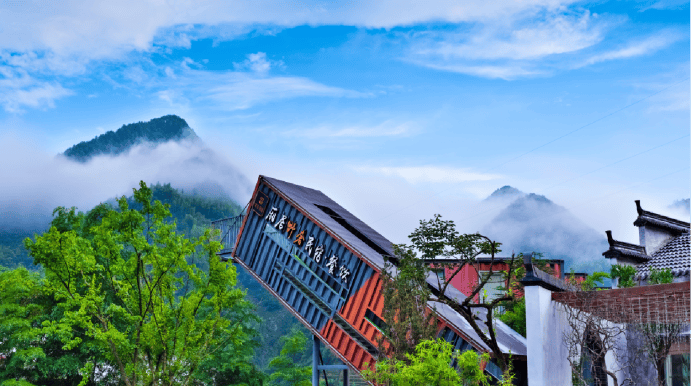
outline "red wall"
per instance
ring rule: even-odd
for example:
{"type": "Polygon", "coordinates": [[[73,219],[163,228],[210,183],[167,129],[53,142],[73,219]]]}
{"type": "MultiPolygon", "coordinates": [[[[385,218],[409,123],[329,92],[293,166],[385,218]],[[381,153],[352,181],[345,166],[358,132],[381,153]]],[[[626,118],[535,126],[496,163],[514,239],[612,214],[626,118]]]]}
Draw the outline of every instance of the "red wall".
{"type": "MultiPolygon", "coordinates": [[[[478,272],[486,271],[490,271],[490,263],[477,263],[472,265],[468,264],[463,267],[459,273],[452,279],[450,284],[467,296],[471,294],[473,290],[480,281],[478,272]]],[[[545,267],[552,269],[555,277],[560,278],[562,273],[560,264],[552,261],[545,267]]],[[[506,272],[508,269],[508,264],[503,262],[493,262],[493,272],[506,272]]],[[[454,272],[454,268],[445,268],[445,277],[448,281],[454,272]]],[[[523,291],[519,290],[514,292],[517,297],[523,297],[523,291]]],[[[478,296],[473,300],[478,301],[478,296]]]]}

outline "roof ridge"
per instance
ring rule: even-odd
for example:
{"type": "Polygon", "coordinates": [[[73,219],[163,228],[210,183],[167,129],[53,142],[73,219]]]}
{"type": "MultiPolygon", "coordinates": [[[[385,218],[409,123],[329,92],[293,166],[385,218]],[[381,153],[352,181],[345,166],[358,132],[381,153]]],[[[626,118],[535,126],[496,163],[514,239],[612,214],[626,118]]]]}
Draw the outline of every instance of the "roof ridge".
{"type": "Polygon", "coordinates": [[[634,223],[635,226],[651,225],[671,229],[680,232],[690,232],[690,223],[652,212],[644,210],[642,208],[639,200],[634,200],[637,207],[638,216],[634,223]]]}

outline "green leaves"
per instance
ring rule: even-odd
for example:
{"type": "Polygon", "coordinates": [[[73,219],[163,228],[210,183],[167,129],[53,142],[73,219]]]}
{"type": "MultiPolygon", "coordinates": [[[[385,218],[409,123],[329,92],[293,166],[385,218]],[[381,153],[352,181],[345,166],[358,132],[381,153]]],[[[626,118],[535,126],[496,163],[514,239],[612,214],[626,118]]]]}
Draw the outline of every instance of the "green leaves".
{"type": "Polygon", "coordinates": [[[658,269],[654,268],[650,268],[649,284],[668,284],[673,282],[673,277],[672,272],[670,268],[658,269]]]}
{"type": "Polygon", "coordinates": [[[618,279],[618,287],[623,288],[629,288],[635,286],[635,283],[633,279],[636,272],[635,267],[628,265],[612,265],[611,268],[610,277],[614,279],[618,279]]]}
{"type": "Polygon", "coordinates": [[[368,381],[387,386],[411,386],[418,385],[441,386],[455,386],[459,385],[470,386],[488,385],[488,379],[481,368],[482,362],[490,361],[488,354],[480,355],[472,349],[463,353],[453,350],[452,345],[442,339],[435,340],[423,340],[415,348],[414,352],[406,355],[406,362],[395,358],[382,360],[377,362],[374,370],[366,369],[363,374],[368,381]],[[457,368],[450,366],[450,362],[455,364],[457,368]]]}
{"type": "Polygon", "coordinates": [[[86,344],[98,351],[80,366],[86,374],[93,373],[96,363],[106,361],[118,374],[121,383],[128,385],[153,382],[157,384],[188,383],[198,376],[196,369],[216,352],[242,345],[249,338],[243,331],[241,320],[227,319],[228,310],[246,306],[243,292],[236,288],[235,267],[220,261],[216,253],[222,247],[210,230],[193,241],[175,233],[175,223],[166,220],[171,217],[168,205],[152,201],[153,191],[143,182],[134,190],[134,201],[140,209],[132,209],[124,197],[118,200],[119,211],[102,204],[87,214],[77,213],[75,209],[56,208],[51,230],[33,240],[26,240],[25,244],[34,259],[46,269],[46,279],[42,286],[53,297],[60,312],[58,317],[41,321],[40,331],[61,340],[63,350],[78,350],[86,344]],[[188,262],[188,257],[200,252],[206,257],[207,272],[188,262]]]}
{"type": "Polygon", "coordinates": [[[406,361],[406,354],[413,352],[420,341],[434,338],[437,331],[435,314],[427,309],[427,302],[432,295],[426,282],[426,278],[429,267],[420,259],[416,258],[415,252],[410,248],[400,245],[394,245],[394,251],[397,256],[396,264],[397,274],[391,276],[391,263],[387,263],[385,268],[382,272],[382,291],[384,302],[382,316],[387,325],[383,327],[384,336],[379,340],[378,345],[390,355],[400,360],[406,361]]]}
{"type": "Polygon", "coordinates": [[[269,363],[269,369],[274,371],[270,377],[271,385],[311,386],[311,366],[301,366],[295,363],[298,357],[305,349],[309,339],[299,330],[293,330],[291,335],[282,337],[283,346],[280,355],[272,359],[269,363]]]}
{"type": "Polygon", "coordinates": [[[476,256],[480,253],[489,254],[498,253],[502,250],[499,249],[500,243],[491,243],[489,239],[479,234],[459,234],[453,221],[449,220],[442,220],[442,215],[436,214],[432,220],[420,220],[419,225],[409,236],[413,247],[421,253],[423,259],[444,259],[467,260],[476,256]]]}

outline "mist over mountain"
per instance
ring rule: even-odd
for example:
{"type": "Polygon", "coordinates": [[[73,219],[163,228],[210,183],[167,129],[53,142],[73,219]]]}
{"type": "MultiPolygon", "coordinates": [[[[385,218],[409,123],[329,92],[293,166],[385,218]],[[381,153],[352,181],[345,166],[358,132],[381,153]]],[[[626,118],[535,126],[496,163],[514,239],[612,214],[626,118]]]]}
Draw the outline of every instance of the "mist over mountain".
{"type": "Polygon", "coordinates": [[[565,261],[566,270],[573,268],[578,272],[592,272],[602,270],[609,270],[609,265],[601,254],[608,249],[607,240],[604,233],[600,233],[582,222],[567,210],[553,202],[544,196],[531,193],[517,198],[486,225],[482,232],[489,237],[503,243],[501,248],[507,256],[513,251],[517,253],[542,252],[547,259],[561,259],[565,261]]]}
{"type": "Polygon", "coordinates": [[[64,152],[65,157],[81,162],[85,162],[95,156],[104,154],[113,155],[119,155],[142,143],[158,144],[170,141],[177,141],[185,139],[191,140],[198,139],[196,133],[189,126],[185,120],[175,115],[167,115],[162,117],[153,119],[147,122],[139,122],[124,125],[116,131],[109,131],[88,141],[84,141],[71,147],[64,152]]]}
{"type": "Polygon", "coordinates": [[[515,199],[521,196],[525,195],[525,193],[516,188],[506,185],[497,189],[486,198],[485,201],[490,201],[500,199],[504,199],[508,198],[515,199]]]}

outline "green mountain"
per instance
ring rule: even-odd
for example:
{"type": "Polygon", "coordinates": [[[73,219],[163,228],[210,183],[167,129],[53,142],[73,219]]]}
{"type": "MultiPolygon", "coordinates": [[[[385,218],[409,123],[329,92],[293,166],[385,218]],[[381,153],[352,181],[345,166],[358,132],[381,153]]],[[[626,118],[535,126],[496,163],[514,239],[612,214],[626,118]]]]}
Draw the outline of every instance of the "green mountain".
{"type": "Polygon", "coordinates": [[[509,255],[512,251],[519,253],[542,252],[545,259],[561,259],[565,261],[566,270],[573,268],[578,272],[585,272],[604,271],[609,270],[609,264],[601,254],[608,249],[608,244],[604,233],[599,232],[585,224],[566,209],[556,204],[544,196],[531,193],[518,198],[503,210],[484,227],[482,233],[502,243],[503,253],[509,255]]]}
{"type": "Polygon", "coordinates": [[[484,200],[488,201],[500,198],[516,198],[524,195],[525,193],[515,188],[508,185],[506,185],[496,190],[484,200]]]}
{"type": "Polygon", "coordinates": [[[104,154],[117,155],[125,152],[134,146],[146,142],[157,144],[174,140],[189,139],[198,139],[197,135],[189,126],[185,120],[175,115],[168,115],[153,119],[147,122],[140,122],[124,125],[114,132],[109,131],[89,141],[82,142],[67,149],[63,154],[67,157],[80,162],[85,162],[95,156],[104,154]]]}

